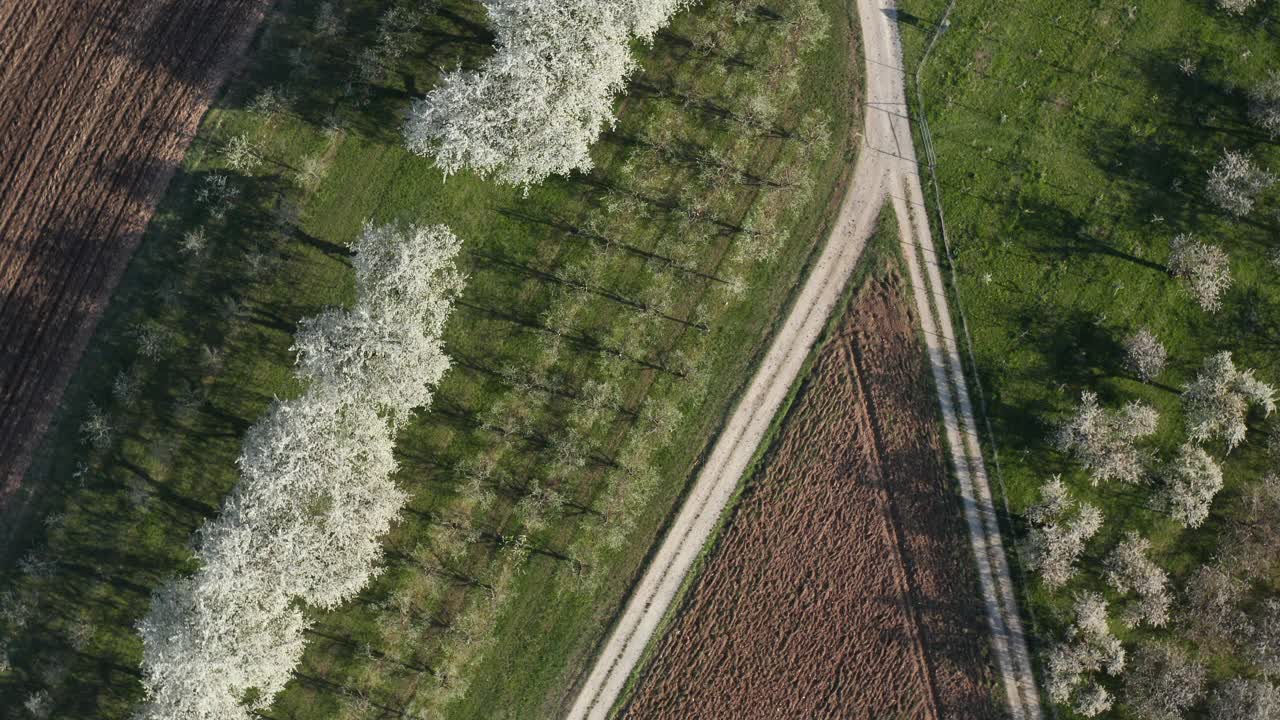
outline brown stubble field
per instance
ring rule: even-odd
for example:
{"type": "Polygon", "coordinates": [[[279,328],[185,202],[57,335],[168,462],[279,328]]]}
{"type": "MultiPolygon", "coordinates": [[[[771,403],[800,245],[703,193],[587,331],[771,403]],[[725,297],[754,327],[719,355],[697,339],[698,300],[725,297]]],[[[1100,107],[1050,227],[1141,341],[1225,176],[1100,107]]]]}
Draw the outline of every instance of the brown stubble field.
{"type": "Polygon", "coordinates": [[[945,468],[923,353],[917,339],[909,292],[893,273],[864,285],[818,358],[778,437],[663,640],[623,715],[627,718],[666,720],[697,718],[992,718],[1002,716],[992,698],[987,635],[960,508],[945,468]]]}
{"type": "Polygon", "coordinates": [[[44,431],[99,316],[219,85],[244,52],[271,0],[0,0],[0,439],[0,508],[15,494],[36,442],[44,431]]]}

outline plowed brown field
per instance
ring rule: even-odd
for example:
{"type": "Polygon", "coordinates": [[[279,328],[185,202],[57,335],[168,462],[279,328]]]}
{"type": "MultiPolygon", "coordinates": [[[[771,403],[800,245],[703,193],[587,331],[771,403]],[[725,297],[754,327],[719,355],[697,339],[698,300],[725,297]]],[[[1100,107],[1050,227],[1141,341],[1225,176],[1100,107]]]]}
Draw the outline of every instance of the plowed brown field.
{"type": "Polygon", "coordinates": [[[15,491],[38,436],[43,432],[100,313],[224,75],[245,48],[271,0],[0,0],[0,504],[15,491]]]}
{"type": "Polygon", "coordinates": [[[945,469],[926,370],[906,289],[893,277],[868,282],[822,352],[767,461],[747,492],[668,634],[663,639],[624,716],[638,720],[794,718],[999,718],[991,693],[992,673],[986,657],[989,641],[959,504],[945,469]]]}

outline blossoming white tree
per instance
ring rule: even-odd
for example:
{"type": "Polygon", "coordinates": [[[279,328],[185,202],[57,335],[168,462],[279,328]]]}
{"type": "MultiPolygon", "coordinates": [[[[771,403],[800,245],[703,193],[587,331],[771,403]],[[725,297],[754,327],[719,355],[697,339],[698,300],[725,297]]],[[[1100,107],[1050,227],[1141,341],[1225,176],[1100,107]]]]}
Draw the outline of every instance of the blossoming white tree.
{"type": "Polygon", "coordinates": [[[1159,502],[1173,518],[1185,527],[1199,527],[1207,517],[1214,497],[1223,486],[1223,476],[1220,467],[1203,449],[1188,442],[1180,448],[1177,457],[1167,465],[1164,474],[1164,486],[1159,496],[1159,502]]]}
{"type": "Polygon", "coordinates": [[[1236,678],[1228,681],[1214,691],[1209,703],[1208,716],[1211,720],[1271,720],[1280,716],[1280,688],[1265,680],[1236,678]]]}
{"type": "Polygon", "coordinates": [[[1257,4],[1257,0],[1217,0],[1218,7],[1230,14],[1237,15],[1241,15],[1245,13],[1257,4]]]}
{"type": "Polygon", "coordinates": [[[1203,442],[1216,438],[1224,440],[1229,451],[1244,441],[1247,433],[1247,412],[1251,404],[1260,405],[1268,416],[1276,410],[1275,389],[1256,379],[1252,369],[1240,370],[1235,366],[1230,352],[1224,351],[1207,358],[1199,374],[1185,389],[1183,400],[1187,431],[1192,441],[1203,442]]]}
{"type": "Polygon", "coordinates": [[[1196,239],[1193,235],[1183,233],[1176,236],[1171,243],[1171,253],[1168,266],[1170,274],[1183,282],[1187,290],[1205,311],[1214,312],[1220,309],[1222,296],[1230,288],[1232,280],[1229,258],[1221,248],[1196,239]]]}
{"type": "Polygon", "coordinates": [[[1247,591],[1247,584],[1234,576],[1230,569],[1219,563],[1200,566],[1188,579],[1184,591],[1185,599],[1183,612],[1187,635],[1203,645],[1226,645],[1249,632],[1249,622],[1240,605],[1247,591]]]}
{"type": "Polygon", "coordinates": [[[527,186],[553,175],[592,168],[589,148],[606,126],[613,125],[613,102],[634,66],[628,43],[633,35],[646,40],[691,0],[483,0],[497,39],[497,51],[476,71],[456,70],[445,75],[440,85],[414,104],[403,130],[408,148],[418,155],[431,157],[447,175],[468,167],[483,176],[494,175],[504,183],[527,186]]]}
{"type": "Polygon", "coordinates": [[[1046,585],[1054,589],[1067,583],[1076,571],[1076,562],[1084,550],[1085,544],[1101,527],[1103,520],[1101,512],[1094,506],[1074,500],[1060,478],[1055,477],[1043,486],[1040,501],[1028,508],[1026,514],[1032,525],[1028,539],[1029,565],[1040,573],[1046,585]]]}
{"type": "Polygon", "coordinates": [[[1163,627],[1168,621],[1171,598],[1167,588],[1168,582],[1167,574],[1147,556],[1150,549],[1150,541],[1131,530],[1106,558],[1104,578],[1109,585],[1120,594],[1135,593],[1140,601],[1122,615],[1123,622],[1131,628],[1143,623],[1156,627],[1163,627]]]}
{"type": "Polygon", "coordinates": [[[331,310],[302,324],[297,341],[298,377],[308,383],[302,397],[278,402],[246,434],[239,460],[241,479],[219,514],[197,533],[197,572],[161,587],[140,627],[144,651],[142,666],[147,701],[138,716],[147,720],[234,720],[266,707],[285,684],[302,653],[306,623],[300,605],[329,609],[351,598],[378,572],[381,538],[392,525],[406,497],[390,479],[397,466],[392,451],[395,431],[413,409],[431,403],[431,389],[448,367],[440,335],[463,279],[452,264],[461,244],[443,227],[367,227],[353,246],[358,299],[350,310],[331,310]]]}
{"type": "Polygon", "coordinates": [[[1250,105],[1249,115],[1252,121],[1261,129],[1267,132],[1272,139],[1280,138],[1280,72],[1271,71],[1266,80],[1253,88],[1249,93],[1250,105]]]}
{"type": "Polygon", "coordinates": [[[1187,709],[1196,703],[1204,693],[1206,672],[1204,666],[1193,659],[1181,648],[1162,643],[1139,646],[1125,681],[1125,702],[1133,716],[1145,720],[1180,720],[1187,709]]]}
{"type": "Polygon", "coordinates": [[[1125,667],[1126,653],[1120,641],[1110,631],[1107,613],[1107,603],[1099,593],[1085,592],[1077,596],[1074,609],[1076,618],[1074,624],[1068,629],[1066,641],[1055,645],[1048,654],[1046,686],[1051,699],[1056,703],[1070,704],[1074,712],[1085,717],[1094,717],[1110,709],[1113,703],[1110,693],[1098,683],[1087,679],[1087,674],[1103,671],[1112,676],[1119,675],[1125,667]]]}
{"type": "Polygon", "coordinates": [[[1143,381],[1150,381],[1163,372],[1167,359],[1167,350],[1156,335],[1149,328],[1143,327],[1125,340],[1125,366],[1143,381]]]}
{"type": "Polygon", "coordinates": [[[1137,440],[1152,435],[1156,430],[1159,416],[1156,409],[1134,400],[1118,411],[1107,411],[1100,406],[1095,393],[1084,391],[1082,401],[1075,414],[1059,427],[1055,437],[1057,447],[1075,458],[1089,471],[1094,484],[1102,481],[1115,480],[1131,483],[1140,483],[1145,477],[1145,454],[1135,446],[1137,440]]]}
{"type": "Polygon", "coordinates": [[[1210,170],[1207,188],[1210,199],[1222,209],[1236,216],[1241,217],[1248,215],[1253,209],[1257,196],[1275,182],[1275,176],[1257,165],[1249,153],[1226,150],[1217,164],[1210,170]]]}
{"type": "Polygon", "coordinates": [[[1267,677],[1275,677],[1280,674],[1280,598],[1269,598],[1261,604],[1256,615],[1251,622],[1251,636],[1247,650],[1248,656],[1267,677]]]}

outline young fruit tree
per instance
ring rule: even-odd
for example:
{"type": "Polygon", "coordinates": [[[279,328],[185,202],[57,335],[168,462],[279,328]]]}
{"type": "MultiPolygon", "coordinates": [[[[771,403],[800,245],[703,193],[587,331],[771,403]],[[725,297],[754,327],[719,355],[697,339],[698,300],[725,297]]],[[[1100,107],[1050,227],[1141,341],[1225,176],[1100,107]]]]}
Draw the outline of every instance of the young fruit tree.
{"type": "Polygon", "coordinates": [[[555,0],[482,0],[496,35],[497,51],[476,71],[455,70],[445,75],[440,85],[413,104],[403,131],[409,151],[432,159],[447,176],[465,168],[512,185],[529,186],[553,174],[564,175],[593,167],[589,149],[603,130],[614,123],[613,102],[634,67],[629,45],[632,35],[648,40],[677,11],[690,3],[686,0],[555,0]]]}
{"type": "Polygon", "coordinates": [[[1250,106],[1249,115],[1252,122],[1260,129],[1268,133],[1272,140],[1280,138],[1280,72],[1273,71],[1268,74],[1268,79],[1253,88],[1249,93],[1250,106]]]}
{"type": "Polygon", "coordinates": [[[1203,442],[1218,438],[1225,442],[1228,452],[1244,441],[1247,433],[1247,416],[1250,405],[1260,405],[1268,416],[1276,410],[1275,389],[1256,379],[1252,369],[1240,370],[1235,367],[1230,351],[1223,351],[1207,358],[1195,379],[1184,388],[1183,401],[1187,432],[1192,441],[1203,442]]]}
{"type": "Polygon", "coordinates": [[[1254,207],[1257,196],[1275,182],[1275,176],[1256,165],[1251,155],[1246,152],[1239,152],[1227,150],[1217,164],[1210,170],[1207,189],[1210,200],[1221,209],[1238,217],[1243,217],[1249,214],[1254,207]]]}
{"type": "Polygon", "coordinates": [[[1171,598],[1167,588],[1168,580],[1167,574],[1148,557],[1151,542],[1134,531],[1129,531],[1124,538],[1108,556],[1104,563],[1105,571],[1104,577],[1108,585],[1121,595],[1132,593],[1138,595],[1138,603],[1123,613],[1122,620],[1126,626],[1132,628],[1144,623],[1153,627],[1163,627],[1168,622],[1171,598]]]}
{"type": "Polygon", "coordinates": [[[1096,393],[1085,391],[1082,395],[1082,402],[1073,416],[1060,425],[1054,439],[1058,449],[1079,461],[1090,473],[1093,483],[1114,480],[1137,484],[1146,478],[1146,454],[1135,446],[1137,440],[1151,435],[1156,431],[1159,417],[1157,411],[1148,405],[1135,401],[1129,403],[1117,411],[1108,411],[1099,406],[1096,393]]]}
{"type": "Polygon", "coordinates": [[[1186,443],[1180,448],[1176,457],[1164,469],[1164,485],[1158,497],[1158,504],[1184,527],[1199,527],[1208,516],[1213,499],[1223,486],[1223,475],[1220,467],[1203,449],[1191,443],[1186,443]]]}
{"type": "Polygon", "coordinates": [[[298,378],[307,384],[299,398],[279,401],[246,433],[239,460],[240,480],[217,517],[206,523],[196,535],[196,573],[170,581],[155,594],[150,611],[139,625],[143,646],[142,672],[146,701],[137,717],[146,720],[244,720],[265,709],[291,676],[304,648],[305,606],[328,610],[356,595],[379,570],[380,540],[395,520],[407,496],[390,480],[397,466],[393,453],[395,431],[413,409],[431,403],[431,389],[448,367],[441,338],[444,323],[464,280],[453,264],[461,243],[445,227],[367,226],[353,245],[357,293],[354,307],[302,322],[298,337],[298,378]]]}
{"type": "Polygon", "coordinates": [[[1076,562],[1083,553],[1085,544],[1101,527],[1103,520],[1101,512],[1094,506],[1074,500],[1060,478],[1055,477],[1044,485],[1041,491],[1041,500],[1027,509],[1026,515],[1031,524],[1028,540],[1029,564],[1032,569],[1037,570],[1048,587],[1056,588],[1066,584],[1076,572],[1076,562]]]}
{"type": "Polygon", "coordinates": [[[1204,693],[1205,669],[1178,647],[1160,643],[1140,646],[1126,675],[1124,699],[1133,716],[1142,720],[1181,720],[1185,712],[1198,702],[1204,693]]]}
{"type": "Polygon", "coordinates": [[[1221,298],[1230,287],[1232,280],[1229,258],[1225,252],[1218,247],[1198,240],[1191,234],[1179,234],[1171,241],[1171,251],[1168,268],[1171,275],[1181,281],[1203,310],[1216,313],[1221,307],[1221,298]]]}
{"type": "Polygon", "coordinates": [[[1139,378],[1145,382],[1149,382],[1162,373],[1167,361],[1167,350],[1154,333],[1148,328],[1144,327],[1126,339],[1124,344],[1125,354],[1125,367],[1139,378]]]}

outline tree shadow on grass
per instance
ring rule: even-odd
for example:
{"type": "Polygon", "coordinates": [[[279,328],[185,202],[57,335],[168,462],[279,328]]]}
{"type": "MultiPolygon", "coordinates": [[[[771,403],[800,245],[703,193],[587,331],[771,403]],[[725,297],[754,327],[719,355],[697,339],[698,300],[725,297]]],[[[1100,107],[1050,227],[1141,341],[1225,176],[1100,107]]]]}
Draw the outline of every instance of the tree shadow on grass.
{"type": "Polygon", "coordinates": [[[1058,238],[1061,243],[1028,244],[1028,250],[1043,256],[1067,260],[1080,255],[1092,255],[1115,258],[1161,274],[1168,272],[1165,266],[1122,250],[1107,241],[1112,231],[1111,227],[1092,224],[1074,211],[1048,198],[1027,194],[1018,198],[1018,205],[1022,210],[1018,222],[1020,229],[1030,230],[1033,237],[1058,238]]]}

